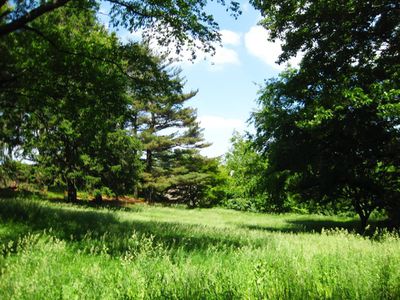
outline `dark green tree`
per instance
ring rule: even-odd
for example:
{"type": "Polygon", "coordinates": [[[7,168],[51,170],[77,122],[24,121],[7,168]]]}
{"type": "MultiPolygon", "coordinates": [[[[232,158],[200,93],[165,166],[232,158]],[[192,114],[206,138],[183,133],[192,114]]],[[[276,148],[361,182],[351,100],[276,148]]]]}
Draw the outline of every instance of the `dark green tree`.
{"type": "Polygon", "coordinates": [[[256,142],[268,157],[270,178],[275,178],[274,190],[281,195],[288,192],[297,193],[301,198],[320,203],[348,203],[359,215],[364,228],[371,212],[378,207],[386,208],[394,221],[399,220],[399,160],[395,154],[399,149],[399,81],[400,59],[399,2],[394,1],[252,1],[265,17],[261,24],[271,31],[271,39],[281,38],[284,42],[283,51],[279,61],[284,62],[301,50],[304,54],[299,70],[286,72],[277,79],[268,81],[259,100],[262,108],[252,116],[257,129],[256,142]]]}
{"type": "Polygon", "coordinates": [[[139,141],[136,137],[132,137],[129,131],[120,129],[106,133],[101,142],[95,143],[95,147],[90,150],[83,158],[85,174],[85,187],[94,192],[96,201],[101,201],[104,193],[115,196],[117,200],[119,196],[125,195],[134,192],[137,186],[139,177],[142,170],[142,164],[139,159],[138,155],[141,146],[139,141]]]}
{"type": "Polygon", "coordinates": [[[183,81],[179,76],[179,72],[168,69],[168,66],[163,65],[159,58],[156,58],[158,69],[156,73],[153,71],[148,74],[153,78],[155,74],[158,81],[154,81],[154,86],[150,83],[147,90],[134,91],[132,98],[132,112],[131,116],[133,133],[139,137],[142,142],[145,153],[145,169],[143,187],[146,192],[146,198],[151,201],[161,197],[163,192],[170,186],[172,176],[175,172],[172,168],[180,168],[173,161],[178,159],[175,155],[181,155],[181,152],[187,150],[188,153],[193,149],[199,149],[208,145],[204,142],[200,128],[196,119],[196,112],[193,108],[185,106],[186,102],[194,96],[197,92],[183,93],[183,81]]]}
{"type": "Polygon", "coordinates": [[[225,187],[227,178],[221,168],[219,158],[207,158],[201,155],[197,149],[177,149],[172,152],[171,160],[163,162],[168,167],[167,171],[170,176],[163,176],[167,186],[164,190],[164,199],[187,204],[189,208],[202,207],[210,207],[218,204],[226,197],[225,187]]]}
{"type": "MultiPolygon", "coordinates": [[[[116,36],[112,36],[96,21],[94,11],[79,11],[74,6],[61,9],[36,20],[24,34],[6,37],[16,43],[11,53],[15,64],[4,63],[5,69],[20,74],[10,87],[2,89],[0,98],[6,110],[0,118],[4,128],[9,129],[11,137],[18,137],[18,144],[22,145],[28,157],[42,165],[52,168],[54,178],[59,177],[67,186],[69,200],[76,201],[77,186],[84,186],[88,159],[87,155],[99,154],[107,141],[112,142],[109,138],[113,132],[117,133],[125,126],[124,119],[128,104],[126,95],[127,77],[122,68],[123,64],[121,60],[116,63],[119,46],[116,36]],[[9,122],[17,117],[17,121],[9,122]],[[17,122],[18,126],[12,125],[17,122]]],[[[104,174],[98,174],[99,177],[104,178],[104,174]]],[[[132,165],[138,165],[132,160],[132,165]]]]}
{"type": "Polygon", "coordinates": [[[141,77],[147,85],[130,86],[131,103],[130,108],[130,122],[128,126],[131,130],[133,135],[138,137],[141,141],[143,146],[143,155],[144,165],[143,182],[141,193],[148,201],[165,200],[165,195],[170,187],[177,184],[179,178],[189,172],[185,164],[179,165],[180,157],[193,156],[198,156],[198,149],[208,146],[203,139],[201,130],[197,121],[196,110],[186,106],[186,102],[196,95],[196,92],[184,93],[184,80],[180,76],[180,70],[173,68],[159,56],[153,55],[146,67],[141,69],[141,77]]]}

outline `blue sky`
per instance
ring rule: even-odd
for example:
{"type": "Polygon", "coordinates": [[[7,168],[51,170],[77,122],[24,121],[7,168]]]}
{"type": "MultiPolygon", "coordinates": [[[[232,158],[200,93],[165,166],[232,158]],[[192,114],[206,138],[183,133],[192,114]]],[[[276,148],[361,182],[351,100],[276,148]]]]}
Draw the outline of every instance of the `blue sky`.
{"type": "MultiPolygon", "coordinates": [[[[189,53],[183,53],[180,62],[175,64],[182,69],[182,74],[186,79],[186,90],[199,90],[198,95],[189,101],[188,105],[197,108],[199,121],[204,129],[204,138],[213,145],[206,149],[202,150],[202,154],[213,157],[222,155],[228,151],[230,144],[230,139],[234,130],[241,132],[252,129],[247,123],[251,113],[256,107],[257,93],[264,80],[276,76],[284,67],[274,64],[281,50],[279,41],[274,43],[268,41],[268,32],[256,24],[261,20],[261,15],[246,2],[242,3],[242,15],[236,20],[228,15],[223,7],[212,3],[208,7],[209,12],[213,14],[220,27],[222,38],[222,47],[218,46],[214,57],[201,52],[197,53],[199,59],[191,63],[189,53]]],[[[141,34],[137,32],[119,32],[122,39],[137,39],[141,34]]],[[[162,52],[166,50],[154,44],[155,49],[162,52]]],[[[291,64],[296,65],[297,59],[292,59],[291,64]]]]}

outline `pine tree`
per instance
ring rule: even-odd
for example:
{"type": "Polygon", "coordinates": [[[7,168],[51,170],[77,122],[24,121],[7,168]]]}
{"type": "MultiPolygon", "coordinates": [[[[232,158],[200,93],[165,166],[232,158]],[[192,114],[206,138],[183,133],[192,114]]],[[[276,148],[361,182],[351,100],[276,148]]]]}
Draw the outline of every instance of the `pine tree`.
{"type": "Polygon", "coordinates": [[[152,76],[159,79],[151,90],[147,90],[145,95],[136,94],[133,98],[131,120],[133,134],[138,136],[142,142],[144,151],[143,156],[145,165],[143,179],[142,193],[147,200],[152,201],[165,199],[165,192],[180,180],[177,176],[187,175],[190,171],[183,163],[179,164],[179,158],[183,153],[190,156],[198,154],[198,149],[208,146],[204,141],[197,119],[196,110],[185,106],[186,102],[196,95],[195,91],[187,93],[183,92],[184,81],[179,76],[180,71],[172,70],[167,65],[163,65],[161,58],[155,58],[158,67],[157,74],[151,73],[152,76]]]}

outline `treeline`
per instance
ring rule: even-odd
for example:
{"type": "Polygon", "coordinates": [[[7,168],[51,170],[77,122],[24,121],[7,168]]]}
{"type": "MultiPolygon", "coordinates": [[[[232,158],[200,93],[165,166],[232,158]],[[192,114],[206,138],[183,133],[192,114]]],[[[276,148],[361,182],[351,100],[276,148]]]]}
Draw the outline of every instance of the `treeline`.
{"type": "Polygon", "coordinates": [[[96,18],[96,9],[83,9],[80,4],[71,3],[63,7],[41,16],[22,28],[1,38],[0,43],[0,101],[1,105],[0,118],[0,168],[2,184],[6,186],[19,181],[41,188],[49,186],[66,186],[68,201],[77,201],[77,190],[89,191],[98,202],[104,195],[115,197],[128,194],[154,201],[173,199],[194,206],[203,201],[215,198],[212,191],[218,172],[218,161],[200,156],[199,149],[207,146],[196,118],[196,110],[185,105],[197,92],[184,93],[184,81],[176,68],[171,67],[167,60],[151,51],[146,43],[131,42],[123,44],[114,33],[110,33],[96,18]],[[23,159],[31,164],[18,163],[15,159],[23,159]]]}
{"type": "Polygon", "coordinates": [[[234,201],[230,205],[244,205],[270,210],[286,211],[294,208],[310,210],[353,211],[360,216],[362,227],[366,226],[369,216],[376,210],[385,211],[395,226],[400,224],[400,32],[400,6],[398,1],[272,1],[254,1],[254,5],[262,12],[264,18],[261,23],[270,33],[271,39],[280,39],[284,42],[279,60],[282,64],[300,52],[303,56],[298,69],[288,68],[276,78],[268,80],[261,90],[258,101],[259,109],[252,114],[251,120],[255,127],[255,133],[246,140],[235,138],[234,148],[228,157],[228,163],[238,175],[234,175],[238,187],[237,196],[245,201],[234,201]],[[260,198],[265,200],[260,207],[260,198]]]}
{"type": "MultiPolygon", "coordinates": [[[[8,1],[0,2],[0,129],[2,178],[16,173],[13,158],[19,155],[32,161],[36,180],[44,185],[61,183],[68,187],[68,199],[76,200],[77,189],[90,190],[99,201],[104,194],[122,195],[128,193],[144,197],[150,201],[165,200],[186,201],[190,206],[222,204],[231,208],[262,211],[350,211],[359,214],[363,228],[372,213],[378,210],[386,212],[394,225],[400,224],[400,7],[398,1],[296,1],[288,0],[250,1],[262,14],[263,20],[259,23],[269,31],[271,40],[283,40],[280,64],[299,54],[303,56],[298,68],[288,68],[276,78],[266,81],[258,99],[259,109],[250,116],[256,131],[249,137],[234,136],[232,149],[227,155],[224,163],[202,157],[198,150],[207,145],[202,138],[195,111],[184,105],[196,92],[185,93],[182,78],[163,58],[153,54],[146,44],[133,43],[123,44],[96,20],[97,2],[69,2],[60,0],[51,4],[37,1],[12,3],[8,1]]],[[[195,47],[202,41],[205,50],[212,50],[214,41],[218,40],[218,28],[213,18],[203,11],[207,1],[110,1],[111,24],[135,30],[143,28],[148,37],[154,34],[163,45],[176,45],[178,53],[184,44],[195,47]]],[[[238,2],[230,2],[228,10],[238,14],[238,2]]]]}

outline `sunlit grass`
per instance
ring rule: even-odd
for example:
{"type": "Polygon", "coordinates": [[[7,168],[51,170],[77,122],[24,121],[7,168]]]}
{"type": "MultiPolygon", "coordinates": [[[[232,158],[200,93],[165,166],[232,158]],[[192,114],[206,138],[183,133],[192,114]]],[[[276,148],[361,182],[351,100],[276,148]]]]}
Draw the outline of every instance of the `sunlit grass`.
{"type": "Polygon", "coordinates": [[[368,237],[364,237],[356,233],[358,222],[352,218],[300,215],[270,215],[239,212],[221,209],[189,209],[140,205],[122,209],[95,208],[35,200],[9,199],[0,201],[0,245],[2,255],[0,259],[0,299],[265,299],[400,299],[400,239],[393,233],[382,233],[368,237]],[[347,229],[331,229],[336,227],[344,227],[347,229]]]}

